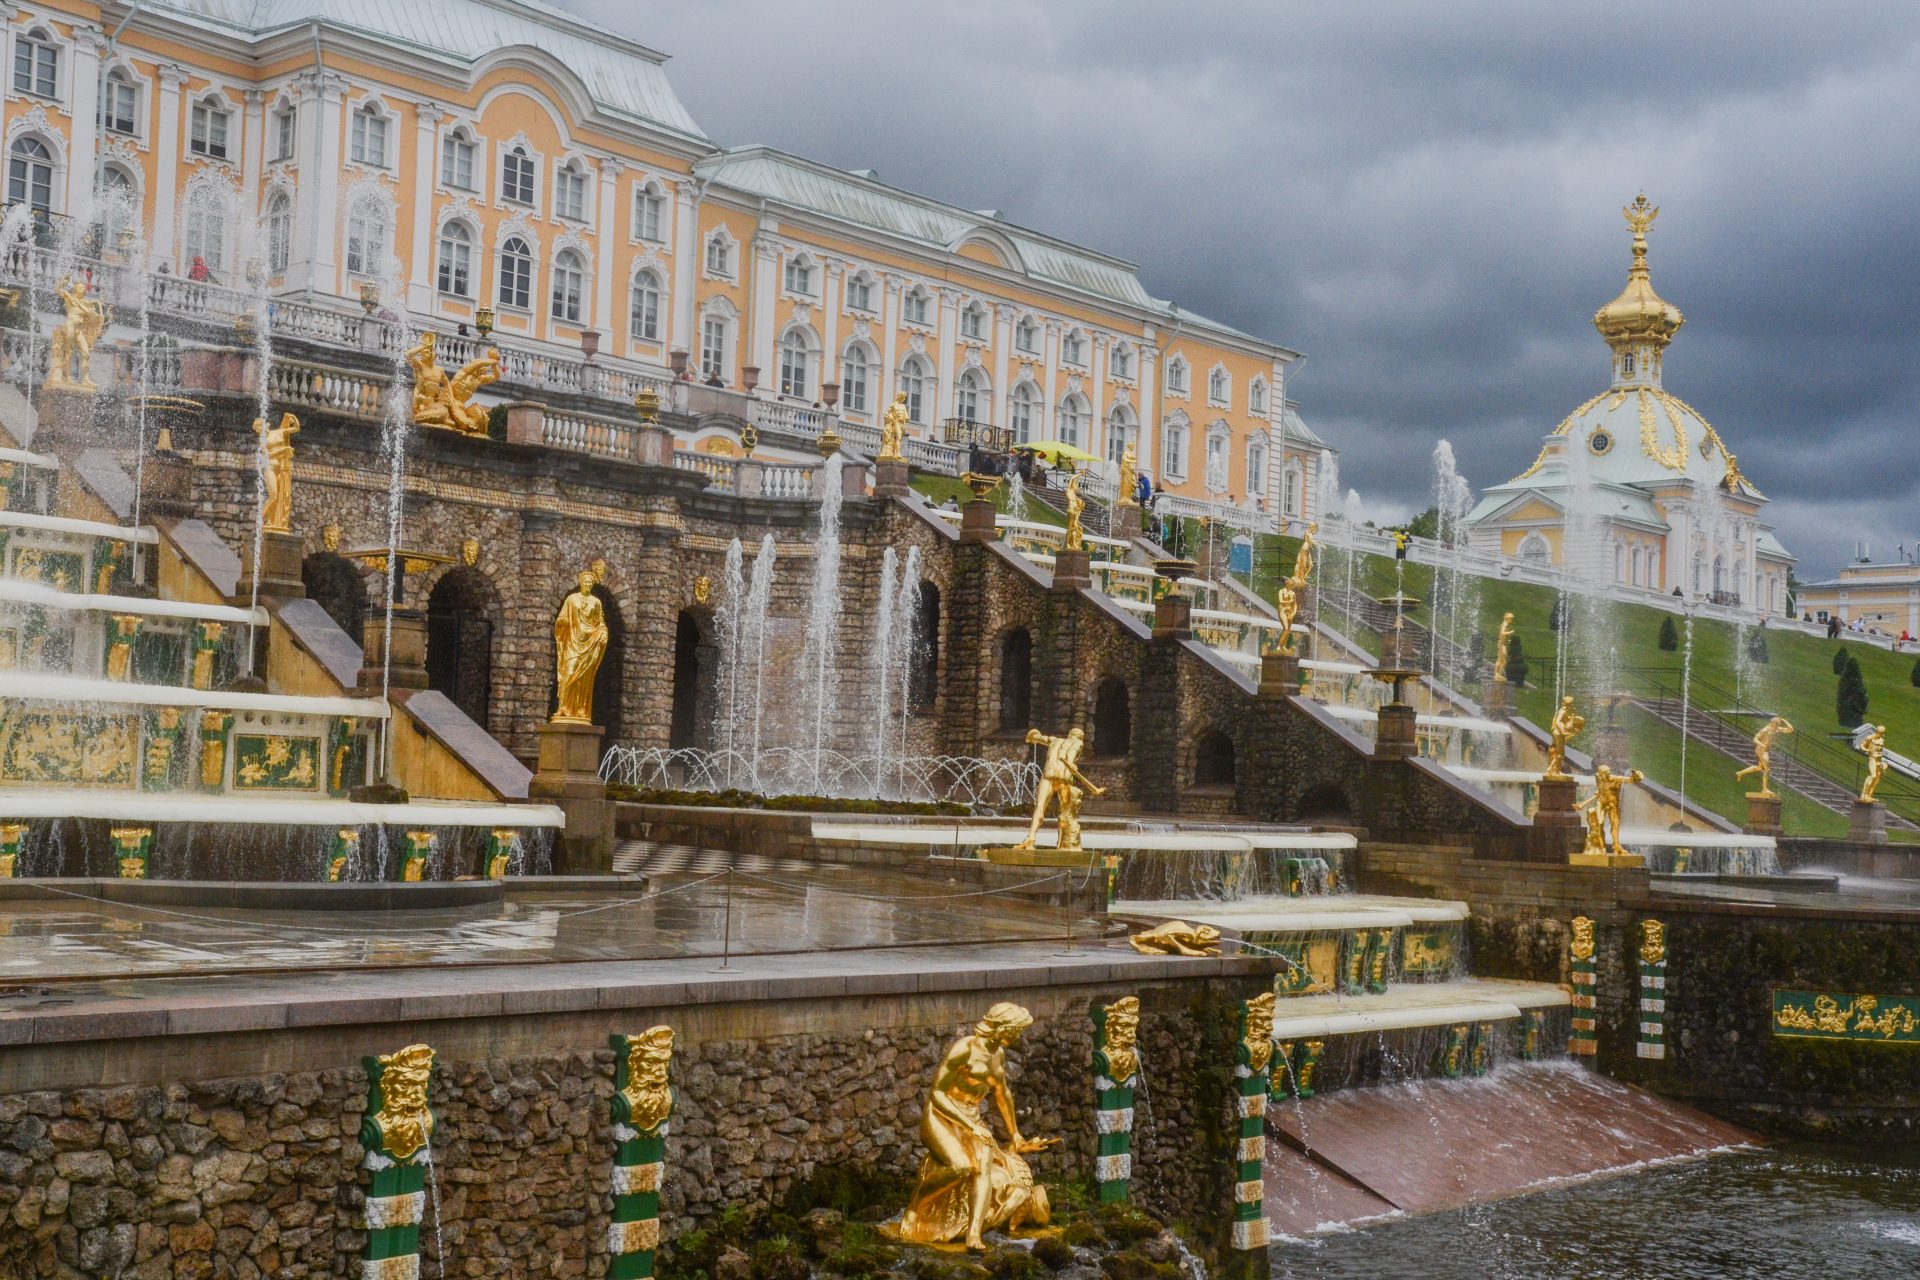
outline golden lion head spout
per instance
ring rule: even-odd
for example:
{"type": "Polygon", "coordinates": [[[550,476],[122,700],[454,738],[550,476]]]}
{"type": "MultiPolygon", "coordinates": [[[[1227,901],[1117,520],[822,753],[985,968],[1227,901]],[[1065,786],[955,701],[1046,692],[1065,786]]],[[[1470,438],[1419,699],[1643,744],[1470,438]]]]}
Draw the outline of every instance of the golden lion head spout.
{"type": "Polygon", "coordinates": [[[1666,958],[1666,926],[1658,920],[1647,919],[1642,922],[1643,939],[1640,953],[1641,959],[1647,964],[1652,965],[1662,963],[1666,958]]]}
{"type": "Polygon", "coordinates": [[[628,1039],[627,1080],[622,1092],[627,1104],[631,1126],[637,1130],[652,1130],[665,1122],[671,1114],[673,1101],[669,1080],[669,1071],[673,1050],[673,1033],[670,1027],[658,1024],[639,1035],[628,1039]]]}
{"type": "Polygon", "coordinates": [[[1257,1074],[1267,1068],[1273,1049],[1273,1029],[1276,993],[1269,991],[1246,1001],[1246,1023],[1243,1042],[1247,1054],[1249,1069],[1257,1074]]]}
{"type": "Polygon", "coordinates": [[[389,1155],[400,1160],[409,1159],[430,1143],[434,1122],[428,1103],[428,1093],[435,1056],[431,1047],[416,1043],[377,1060],[381,1071],[378,1084],[381,1106],[373,1122],[389,1155]]]}
{"type": "Polygon", "coordinates": [[[1102,1050],[1107,1060],[1111,1079],[1118,1085],[1134,1078],[1138,1070],[1137,1040],[1140,1017],[1140,1005],[1137,997],[1127,996],[1104,1007],[1102,1050]]]}
{"type": "Polygon", "coordinates": [[[1572,921],[1571,955],[1574,960],[1581,961],[1592,959],[1595,952],[1594,923],[1589,917],[1577,916],[1572,921]]]}

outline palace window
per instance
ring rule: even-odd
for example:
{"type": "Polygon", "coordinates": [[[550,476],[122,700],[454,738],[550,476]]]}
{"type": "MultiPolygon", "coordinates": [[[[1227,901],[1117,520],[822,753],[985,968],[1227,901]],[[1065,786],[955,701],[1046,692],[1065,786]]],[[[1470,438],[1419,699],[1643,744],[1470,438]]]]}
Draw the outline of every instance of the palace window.
{"type": "Polygon", "coordinates": [[[1084,366],[1086,362],[1085,357],[1085,339],[1078,331],[1068,333],[1062,341],[1062,362],[1074,366],[1084,366]]]}
{"type": "Polygon", "coordinates": [[[1264,415],[1267,411],[1267,392],[1266,383],[1261,379],[1256,377],[1249,385],[1248,398],[1248,412],[1257,415],[1264,415]]]}
{"type": "Polygon", "coordinates": [[[1622,355],[1622,374],[1629,377],[1634,375],[1635,371],[1635,357],[1633,353],[1629,352],[1622,355]]]}
{"type": "Polygon", "coordinates": [[[460,297],[471,297],[472,235],[464,223],[455,221],[447,223],[440,233],[436,281],[439,292],[460,297]]]}
{"type": "Polygon", "coordinates": [[[1246,490],[1249,496],[1265,495],[1267,486],[1267,476],[1268,458],[1266,444],[1260,440],[1249,441],[1246,457],[1246,490]]]}
{"type": "Polygon", "coordinates": [[[499,306],[522,311],[529,310],[532,269],[532,254],[526,240],[514,235],[505,241],[500,252],[499,279],[497,295],[499,306]]]}
{"type": "Polygon", "coordinates": [[[535,164],[524,147],[516,145],[508,151],[502,162],[500,198],[507,202],[522,205],[533,204],[535,186],[534,179],[535,164]]]}
{"type": "Polygon", "coordinates": [[[16,91],[49,98],[57,97],[58,91],[59,50],[50,33],[43,28],[37,28],[15,39],[13,87],[16,91]]]}
{"type": "Polygon", "coordinates": [[[293,158],[296,146],[296,128],[297,120],[296,107],[286,104],[275,111],[273,120],[275,143],[273,160],[286,161],[293,158]]]}
{"type": "Polygon", "coordinates": [[[1017,442],[1029,442],[1033,440],[1035,427],[1036,393],[1031,383],[1021,382],[1013,391],[1009,407],[1009,424],[1017,442]]]}
{"type": "Polygon", "coordinates": [[[804,258],[789,258],[784,265],[784,287],[789,292],[811,297],[813,291],[812,283],[813,279],[811,263],[804,258]]]}
{"type": "Polygon", "coordinates": [[[578,222],[584,222],[586,218],[588,177],[585,172],[570,163],[558,170],[556,177],[555,208],[556,216],[578,222]]]}
{"type": "Polygon", "coordinates": [[[195,103],[192,109],[189,145],[190,153],[216,159],[225,159],[228,155],[228,135],[230,112],[223,109],[213,101],[195,103]]]}
{"type": "Polygon", "coordinates": [[[636,340],[653,342],[660,339],[661,277],[651,269],[640,272],[635,278],[630,299],[630,336],[636,340]]]}
{"type": "Polygon", "coordinates": [[[266,220],[268,253],[268,267],[270,274],[281,274],[288,271],[292,230],[292,202],[284,192],[276,192],[269,201],[266,220]]]}
{"type": "Polygon", "coordinates": [[[789,330],[781,339],[779,357],[779,395],[805,400],[809,395],[809,349],[806,337],[799,328],[789,330]]]}
{"type": "Polygon", "coordinates": [[[968,306],[961,316],[961,332],[964,337],[984,340],[986,325],[986,310],[977,302],[968,306]]]}
{"type": "Polygon", "coordinates": [[[1230,403],[1230,377],[1223,368],[1216,368],[1209,374],[1208,397],[1210,403],[1224,407],[1230,403]]]}
{"type": "Polygon", "coordinates": [[[184,247],[186,263],[192,264],[195,259],[202,261],[211,272],[218,273],[223,266],[226,234],[225,215],[220,209],[202,204],[191,208],[186,218],[184,247]]]}
{"type": "Polygon", "coordinates": [[[1015,327],[1015,345],[1020,351],[1037,354],[1039,349],[1039,326],[1030,318],[1022,318],[1015,327]]]}
{"type": "Polygon", "coordinates": [[[1169,392],[1181,394],[1186,394],[1188,387],[1188,366],[1184,360],[1177,358],[1167,364],[1166,384],[1169,392]]]}
{"type": "Polygon", "coordinates": [[[1105,453],[1108,461],[1118,463],[1122,458],[1127,447],[1136,443],[1137,430],[1134,413],[1130,406],[1117,404],[1109,412],[1107,419],[1107,440],[1105,453]]]}
{"type": "Polygon", "coordinates": [[[551,300],[551,314],[553,319],[574,324],[581,323],[585,285],[585,272],[581,257],[574,250],[564,250],[554,258],[551,300]]]}
{"type": "Polygon", "coordinates": [[[705,256],[706,270],[713,275],[728,277],[732,275],[731,260],[731,244],[724,235],[717,233],[708,239],[705,256]]]}
{"type": "Polygon", "coordinates": [[[862,273],[849,277],[846,288],[846,306],[850,310],[872,313],[873,309],[872,302],[872,281],[862,273]]]}
{"type": "Polygon", "coordinates": [[[137,132],[138,90],[123,70],[116,68],[107,74],[103,82],[98,114],[101,127],[107,130],[130,135],[137,132]]]}
{"type": "Polygon", "coordinates": [[[727,355],[727,323],[723,318],[709,317],[702,322],[700,367],[703,378],[725,380],[728,366],[727,355]]]}
{"type": "Polygon", "coordinates": [[[659,188],[651,182],[636,191],[634,211],[634,236],[647,242],[664,243],[664,213],[665,199],[659,188]]]}
{"type": "Polygon", "coordinates": [[[443,139],[441,150],[441,183],[448,188],[469,191],[475,190],[475,173],[476,145],[462,129],[448,133],[443,139]]]}
{"type": "Polygon", "coordinates": [[[1167,477],[1174,479],[1184,479],[1187,468],[1188,438],[1188,425],[1183,422],[1171,422],[1166,425],[1164,433],[1163,472],[1167,477]]]}
{"type": "Polygon", "coordinates": [[[1227,493],[1229,478],[1229,455],[1231,444],[1230,433],[1217,427],[1209,431],[1206,441],[1206,461],[1204,481],[1208,490],[1215,493],[1227,493]]]}
{"type": "Polygon", "coordinates": [[[864,348],[854,345],[849,347],[843,355],[841,371],[841,402],[847,412],[866,413],[869,403],[870,365],[864,348]]]}
{"type": "Polygon", "coordinates": [[[1133,353],[1130,347],[1122,345],[1112,349],[1109,359],[1110,375],[1116,378],[1131,378],[1133,374],[1133,353]]]}
{"type": "Polygon", "coordinates": [[[957,379],[955,393],[955,416],[968,421],[979,421],[981,416],[979,412],[980,398],[985,386],[985,380],[978,370],[969,368],[961,373],[957,379]]]}
{"type": "Polygon", "coordinates": [[[346,267],[350,274],[373,276],[383,274],[386,258],[387,227],[384,218],[380,214],[365,211],[349,216],[348,225],[346,267]]]}
{"type": "Polygon", "coordinates": [[[121,232],[136,226],[139,207],[133,178],[128,168],[116,163],[108,163],[102,169],[103,199],[100,214],[103,224],[103,241],[108,244],[118,243],[121,232]]]}
{"type": "Polygon", "coordinates": [[[1302,492],[1302,472],[1295,466],[1289,463],[1283,474],[1283,490],[1282,501],[1284,514],[1291,516],[1299,514],[1302,492]]]}
{"type": "Polygon", "coordinates": [[[906,297],[904,303],[904,319],[908,324],[925,325],[929,324],[930,299],[926,292],[916,287],[906,297]]]}
{"type": "Polygon", "coordinates": [[[908,358],[899,370],[899,390],[907,395],[906,406],[910,421],[923,425],[928,422],[929,393],[932,381],[928,364],[920,357],[916,355],[908,358]]]}
{"type": "Polygon", "coordinates": [[[1060,404],[1058,439],[1064,444],[1080,447],[1084,439],[1089,418],[1089,408],[1085,399],[1075,392],[1067,396],[1060,404]]]}
{"type": "Polygon", "coordinates": [[[389,121],[372,103],[353,112],[350,151],[352,162],[383,168],[388,165],[388,145],[389,121]]]}
{"type": "Polygon", "coordinates": [[[40,212],[50,212],[53,189],[53,162],[51,152],[45,143],[36,137],[24,136],[13,142],[9,156],[8,183],[8,202],[23,203],[40,212]]]}

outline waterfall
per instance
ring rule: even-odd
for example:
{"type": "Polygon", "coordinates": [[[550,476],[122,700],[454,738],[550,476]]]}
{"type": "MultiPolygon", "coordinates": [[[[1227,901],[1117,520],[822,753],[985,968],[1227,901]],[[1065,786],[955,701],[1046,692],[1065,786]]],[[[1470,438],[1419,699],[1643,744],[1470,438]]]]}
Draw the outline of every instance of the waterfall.
{"type": "Polygon", "coordinates": [[[880,799],[883,783],[883,764],[890,721],[890,698],[893,688],[891,665],[894,654],[894,634],[900,627],[896,615],[898,554],[894,547],[888,545],[883,554],[876,614],[876,624],[873,654],[876,666],[875,685],[878,690],[873,738],[872,796],[880,799]]]}
{"type": "Polygon", "coordinates": [[[749,785],[758,791],[760,768],[768,615],[776,557],[773,535],[769,532],[763,538],[755,557],[741,625],[740,641],[742,658],[748,665],[752,687],[752,726],[748,764],[749,785]]]}
{"type": "MultiPolygon", "coordinates": [[[[889,660],[896,674],[898,735],[895,759],[902,761],[908,756],[907,743],[908,728],[912,707],[911,703],[913,674],[920,657],[918,622],[921,603],[921,554],[918,546],[910,546],[905,557],[895,608],[897,623],[893,637],[893,652],[889,660]]],[[[900,784],[904,792],[905,779],[903,774],[900,784]]]]}
{"type": "Polygon", "coordinates": [[[802,661],[802,677],[805,682],[804,706],[812,731],[811,781],[815,795],[820,792],[822,777],[822,754],[828,744],[827,718],[838,713],[839,677],[837,647],[841,602],[840,593],[840,521],[843,498],[842,457],[838,453],[825,460],[818,473],[822,484],[806,639],[802,661]]]}
{"type": "Polygon", "coordinates": [[[720,606],[716,612],[715,620],[719,651],[719,695],[713,740],[725,763],[727,786],[733,787],[740,713],[742,649],[741,638],[746,589],[743,571],[744,555],[741,540],[736,536],[730,541],[725,555],[720,606]]]}

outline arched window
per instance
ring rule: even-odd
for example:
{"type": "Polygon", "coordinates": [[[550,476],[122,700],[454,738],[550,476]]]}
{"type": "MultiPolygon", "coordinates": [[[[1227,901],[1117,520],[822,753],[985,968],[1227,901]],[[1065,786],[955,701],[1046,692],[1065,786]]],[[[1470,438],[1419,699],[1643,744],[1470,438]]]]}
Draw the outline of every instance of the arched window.
{"type": "Polygon", "coordinates": [[[1100,680],[1095,695],[1091,750],[1095,757],[1113,758],[1128,754],[1131,746],[1131,724],[1129,694],[1126,684],[1113,676],[1100,680]]]}
{"type": "Polygon", "coordinates": [[[526,241],[519,236],[511,236],[504,242],[500,251],[498,297],[499,306],[524,311],[529,309],[532,271],[532,253],[526,241]]]}
{"type": "Polygon", "coordinates": [[[16,91],[48,98],[57,98],[59,83],[59,49],[50,32],[43,28],[36,28],[15,38],[13,87],[16,91]]]}
{"type": "Polygon", "coordinates": [[[429,688],[440,691],[481,728],[487,728],[491,693],[491,651],[494,631],[495,597],[489,581],[476,568],[458,567],[443,575],[435,584],[428,597],[426,667],[429,688]]]}
{"type": "Polygon", "coordinates": [[[849,343],[843,354],[840,373],[842,405],[847,412],[864,413],[869,409],[871,391],[870,384],[872,366],[865,346],[859,342],[849,343]]]}
{"type": "Polygon", "coordinates": [[[1196,739],[1193,772],[1193,785],[1197,787],[1232,787],[1236,780],[1236,761],[1233,741],[1227,734],[1218,730],[1206,730],[1196,739]]]}
{"type": "Polygon", "coordinates": [[[189,266],[197,260],[203,263],[209,272],[217,275],[223,267],[226,237],[225,210],[217,201],[195,200],[190,198],[185,223],[184,253],[189,266]]]}
{"type": "Polygon", "coordinates": [[[630,335],[634,340],[651,342],[658,341],[661,335],[660,319],[662,286],[659,274],[651,269],[644,269],[636,275],[630,294],[630,335]]]}
{"type": "Polygon", "coordinates": [[[575,324],[580,323],[584,308],[585,282],[585,269],[582,259],[576,251],[569,249],[558,253],[554,260],[551,294],[551,315],[554,320],[575,324]]]}
{"type": "Polygon", "coordinates": [[[1137,444],[1137,418],[1131,406],[1117,403],[1109,412],[1107,418],[1107,437],[1105,454],[1108,461],[1118,463],[1122,458],[1127,447],[1131,444],[1137,444]]]}
{"type": "Polygon", "coordinates": [[[700,746],[701,731],[711,719],[709,681],[715,655],[702,625],[702,613],[691,608],[680,611],[676,627],[669,746],[674,749],[700,746]]]}
{"type": "Polygon", "coordinates": [[[140,221],[140,207],[133,177],[127,168],[117,163],[108,163],[102,167],[102,201],[98,216],[103,226],[103,243],[109,246],[117,246],[123,232],[138,228],[140,221]]]}
{"type": "Polygon", "coordinates": [[[588,174],[579,162],[570,160],[555,173],[555,216],[577,222],[587,222],[588,198],[588,174]]]}
{"type": "Polygon", "coordinates": [[[534,181],[535,163],[524,146],[514,145],[506,154],[502,162],[500,199],[520,206],[533,204],[535,185],[534,181]]]}
{"type": "Polygon", "coordinates": [[[1631,568],[1631,581],[1634,586],[1645,586],[1642,549],[1637,546],[1632,549],[1630,562],[1631,568]]]}
{"type": "Polygon", "coordinates": [[[124,69],[117,67],[107,73],[102,82],[98,113],[99,124],[105,130],[131,135],[137,133],[139,96],[136,85],[124,69]]]}
{"type": "Polygon", "coordinates": [[[985,376],[979,369],[969,368],[961,373],[956,381],[954,415],[968,421],[979,421],[981,417],[979,410],[983,393],[988,395],[985,376]]]}
{"type": "Polygon", "coordinates": [[[1169,419],[1164,428],[1163,457],[1162,469],[1165,477],[1181,481],[1187,476],[1189,447],[1189,426],[1183,414],[1169,419]]]}
{"type": "Polygon", "coordinates": [[[1109,371],[1112,377],[1120,379],[1130,379],[1133,375],[1134,352],[1130,345],[1121,342],[1112,348],[1109,357],[1109,371]]]}
{"type": "Polygon", "coordinates": [[[1061,443],[1080,447],[1085,436],[1091,412],[1085,398],[1078,393],[1070,393],[1060,404],[1058,438],[1061,443]]]}
{"type": "Polygon", "coordinates": [[[811,259],[803,254],[788,258],[784,265],[784,287],[787,292],[809,297],[814,293],[813,285],[814,269],[811,259]]]}
{"type": "Polygon", "coordinates": [[[1268,448],[1264,439],[1256,438],[1249,440],[1246,450],[1246,491],[1249,496],[1263,496],[1267,491],[1268,448]]]}
{"type": "Polygon", "coordinates": [[[439,239],[436,281],[439,292],[464,298],[471,296],[472,233],[462,221],[450,221],[442,228],[439,239]]]}
{"type": "Polygon", "coordinates": [[[1016,348],[1022,352],[1039,353],[1040,329],[1038,323],[1030,316],[1023,316],[1016,324],[1014,337],[1016,348]]]}
{"type": "Polygon", "coordinates": [[[666,236],[665,197],[658,183],[650,181],[636,190],[634,208],[634,236],[638,239],[655,243],[663,243],[666,236]]]}
{"type": "Polygon", "coordinates": [[[848,310],[871,313],[875,310],[872,300],[874,283],[872,278],[866,271],[862,270],[848,276],[846,283],[846,306],[848,310]]]}
{"type": "Polygon", "coordinates": [[[443,138],[441,150],[441,183],[448,188],[465,191],[476,190],[476,145],[465,125],[452,130],[443,138]]]}
{"type": "Polygon", "coordinates": [[[1230,377],[1224,368],[1217,366],[1210,372],[1208,386],[1208,399],[1210,404],[1224,406],[1230,405],[1230,377]]]}
{"type": "Polygon", "coordinates": [[[1298,466],[1289,462],[1283,471],[1283,513],[1290,516],[1299,514],[1303,494],[1302,485],[1302,474],[1298,466]]]}
{"type": "Polygon", "coordinates": [[[273,146],[272,160],[277,161],[287,161],[293,159],[297,140],[297,107],[290,102],[278,107],[272,114],[273,146]]]}
{"type": "Polygon", "coordinates": [[[1264,415],[1267,411],[1267,386],[1264,379],[1256,376],[1249,385],[1248,396],[1248,412],[1257,415],[1264,415]]]}
{"type": "Polygon", "coordinates": [[[284,274],[289,268],[292,230],[292,201],[284,191],[276,191],[269,199],[266,220],[268,269],[270,274],[284,274]]]}
{"type": "Polygon", "coordinates": [[[809,399],[811,347],[808,331],[797,325],[788,329],[781,339],[779,354],[779,395],[803,400],[809,399]]]}
{"type": "Polygon", "coordinates": [[[984,340],[986,336],[987,322],[987,314],[985,309],[978,301],[969,304],[961,314],[960,328],[963,337],[978,340],[984,340]]]}
{"type": "Polygon", "coordinates": [[[1722,594],[1724,590],[1724,556],[1716,555],[1713,560],[1712,571],[1712,590],[1716,597],[1722,594]]]}
{"type": "Polygon", "coordinates": [[[938,689],[938,669],[940,653],[941,606],[939,589],[933,582],[923,580],[920,587],[918,610],[913,621],[913,651],[909,690],[909,705],[914,712],[926,712],[934,707],[938,689]]]}
{"type": "Polygon", "coordinates": [[[725,383],[730,371],[729,348],[730,331],[728,318],[720,314],[703,315],[701,327],[700,367],[702,378],[717,385],[725,383]]]}
{"type": "Polygon", "coordinates": [[[53,157],[48,145],[38,138],[29,135],[18,138],[12,145],[9,156],[8,189],[8,203],[25,203],[35,210],[44,213],[51,211],[53,191],[53,157]]]}
{"type": "Polygon", "coordinates": [[[930,297],[924,288],[916,286],[904,298],[904,319],[906,323],[925,326],[930,324],[930,297]]]}
{"type": "Polygon", "coordinates": [[[1014,388],[1009,407],[1010,426],[1016,442],[1030,442],[1034,439],[1037,422],[1038,393],[1031,382],[1022,382],[1014,388]]]}
{"type": "Polygon", "coordinates": [[[387,226],[385,210],[367,201],[355,206],[348,219],[346,265],[349,273],[370,276],[384,275],[387,262],[387,226]]]}
{"type": "Polygon", "coordinates": [[[1167,390],[1171,393],[1184,395],[1188,389],[1188,376],[1189,366],[1183,358],[1176,357],[1168,363],[1166,374],[1167,390]]]}
{"type": "Polygon", "coordinates": [[[916,424],[927,425],[931,406],[931,393],[935,387],[930,366],[924,358],[916,354],[911,356],[900,366],[898,389],[906,394],[909,419],[916,424]]]}
{"type": "Polygon", "coordinates": [[[350,155],[352,162],[383,168],[388,166],[390,122],[375,103],[369,102],[353,112],[351,128],[350,155]]]}
{"type": "Polygon", "coordinates": [[[1006,633],[1001,642],[998,723],[999,730],[1004,733],[1022,733],[1031,726],[1032,676],[1032,641],[1030,632],[1024,628],[1014,628],[1006,633]]]}
{"type": "Polygon", "coordinates": [[[1530,563],[1547,564],[1551,559],[1551,546],[1540,532],[1535,531],[1527,534],[1520,544],[1518,550],[1519,558],[1530,563]]]}
{"type": "Polygon", "coordinates": [[[728,278],[732,275],[732,248],[731,243],[722,230],[717,230],[709,238],[706,245],[705,265],[707,273],[728,278]]]}

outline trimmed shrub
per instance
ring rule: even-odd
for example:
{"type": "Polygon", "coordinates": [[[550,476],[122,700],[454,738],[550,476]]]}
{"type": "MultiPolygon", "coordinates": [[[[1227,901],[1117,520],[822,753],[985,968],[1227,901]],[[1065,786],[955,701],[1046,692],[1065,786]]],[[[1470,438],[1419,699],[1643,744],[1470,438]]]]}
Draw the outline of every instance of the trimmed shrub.
{"type": "Polygon", "coordinates": [[[1672,616],[1669,615],[1663,618],[1659,631],[1658,640],[1658,648],[1663,651],[1672,652],[1677,651],[1680,646],[1680,638],[1678,629],[1672,616]]]}
{"type": "Polygon", "coordinates": [[[1509,683],[1515,686],[1525,686],[1528,669],[1528,663],[1521,635],[1516,631],[1509,641],[1506,673],[1509,683]]]}
{"type": "Polygon", "coordinates": [[[1841,648],[1835,651],[1831,665],[1834,674],[1843,675],[1850,658],[1845,649],[1841,648]]]}
{"type": "Polygon", "coordinates": [[[1867,691],[1861,669],[1857,661],[1849,657],[1846,668],[1842,673],[1837,686],[1836,706],[1838,720],[1841,728],[1854,729],[1866,719],[1869,704],[1867,691]]]}

